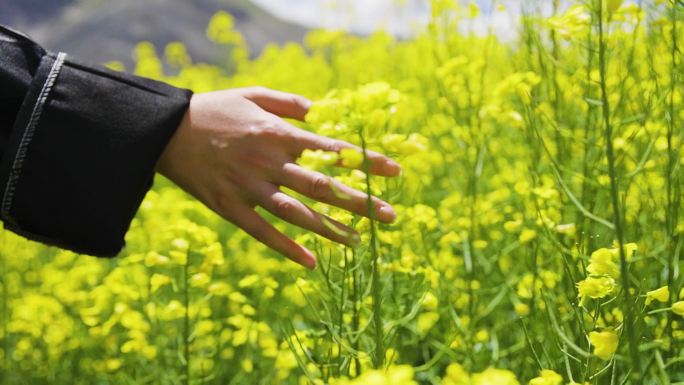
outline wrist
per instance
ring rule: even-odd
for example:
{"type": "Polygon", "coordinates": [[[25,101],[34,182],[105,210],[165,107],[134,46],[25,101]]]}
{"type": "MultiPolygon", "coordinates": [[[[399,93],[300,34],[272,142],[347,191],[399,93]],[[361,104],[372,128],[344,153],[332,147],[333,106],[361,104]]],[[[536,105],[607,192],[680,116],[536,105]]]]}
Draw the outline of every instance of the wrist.
{"type": "Polygon", "coordinates": [[[154,168],[155,172],[159,173],[167,177],[169,177],[172,172],[174,161],[178,159],[177,152],[177,148],[179,147],[180,137],[190,126],[190,104],[188,106],[181,121],[165,147],[156,163],[154,168]]]}

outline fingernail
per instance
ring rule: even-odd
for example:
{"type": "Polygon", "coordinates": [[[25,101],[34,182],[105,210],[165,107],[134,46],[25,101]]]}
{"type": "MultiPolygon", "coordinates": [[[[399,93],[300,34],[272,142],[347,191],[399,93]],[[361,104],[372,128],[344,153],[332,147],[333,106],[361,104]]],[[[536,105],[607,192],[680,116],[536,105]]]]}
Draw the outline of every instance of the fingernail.
{"type": "Polygon", "coordinates": [[[309,259],[307,257],[307,259],[303,261],[304,266],[311,270],[314,270],[316,267],[317,266],[317,262],[315,258],[309,259]]]}
{"type": "Polygon", "coordinates": [[[387,174],[395,176],[395,175],[399,175],[401,172],[401,168],[399,164],[392,160],[388,159],[387,161],[386,159],[384,166],[384,170],[387,174]]]}
{"type": "Polygon", "coordinates": [[[303,262],[304,266],[312,270],[316,268],[317,263],[317,259],[316,258],[311,252],[306,252],[307,255],[303,262]]]}
{"type": "Polygon", "coordinates": [[[386,222],[393,222],[396,218],[396,213],[392,207],[388,205],[384,204],[377,211],[379,219],[386,222]]]}

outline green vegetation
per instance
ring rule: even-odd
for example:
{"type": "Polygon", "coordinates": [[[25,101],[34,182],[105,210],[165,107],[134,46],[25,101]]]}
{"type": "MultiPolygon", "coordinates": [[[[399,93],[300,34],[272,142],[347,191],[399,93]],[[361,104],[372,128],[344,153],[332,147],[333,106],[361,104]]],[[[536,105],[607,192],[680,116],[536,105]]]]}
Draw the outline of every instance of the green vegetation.
{"type": "Polygon", "coordinates": [[[684,117],[682,48],[684,5],[680,0],[647,2],[581,1],[546,18],[525,11],[518,43],[503,44],[494,36],[457,32],[478,14],[477,6],[461,7],[448,0],[431,0],[433,18],[422,34],[402,42],[382,33],[363,38],[332,31],[312,31],[302,45],[270,46],[252,60],[228,13],[213,18],[207,32],[231,61],[224,67],[193,63],[183,44],[173,43],[159,56],[152,45],[143,43],[136,48],[137,72],[201,92],[257,84],[306,95],[316,100],[305,128],[389,154],[402,163],[403,175],[396,179],[374,178],[364,172],[365,162],[354,155],[304,152],[300,164],[333,174],[342,182],[397,204],[398,222],[388,226],[319,204],[312,206],[362,233],[360,247],[349,249],[281,223],[277,226],[317,253],[320,267],[310,273],[265,248],[166,181],[158,178],[131,227],[124,252],[116,260],[100,260],[39,245],[0,231],[0,272],[1,282],[0,374],[4,384],[403,384],[483,385],[488,384],[675,384],[684,382],[684,294],[680,260],[684,222],[681,211],[682,124],[684,117]],[[332,167],[339,157],[360,167],[356,171],[332,167]],[[163,74],[164,63],[178,70],[175,75],[163,74]]]}

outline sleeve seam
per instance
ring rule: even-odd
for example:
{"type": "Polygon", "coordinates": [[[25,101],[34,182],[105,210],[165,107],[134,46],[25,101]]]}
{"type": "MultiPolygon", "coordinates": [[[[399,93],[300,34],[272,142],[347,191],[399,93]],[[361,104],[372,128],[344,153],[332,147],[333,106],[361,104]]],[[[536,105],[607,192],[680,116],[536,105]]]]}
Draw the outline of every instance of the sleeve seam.
{"type": "MultiPolygon", "coordinates": [[[[187,100],[187,96],[180,96],[174,93],[158,90],[153,88],[126,78],[117,73],[107,71],[104,69],[93,66],[89,66],[70,60],[64,64],[75,69],[91,73],[126,85],[132,87],[164,97],[180,101],[187,100]]],[[[168,84],[161,83],[167,86],[182,91],[187,91],[180,88],[174,87],[168,84]]],[[[157,81],[158,80],[144,78],[144,79],[157,81]]],[[[187,95],[187,92],[183,94],[187,95]]]]}
{"type": "Polygon", "coordinates": [[[44,83],[34,106],[25,130],[22,136],[17,150],[11,166],[10,172],[0,206],[0,215],[11,222],[13,222],[10,213],[16,185],[19,179],[28,148],[43,111],[48,98],[60,73],[67,55],[64,53],[59,53],[56,58],[44,83]]]}

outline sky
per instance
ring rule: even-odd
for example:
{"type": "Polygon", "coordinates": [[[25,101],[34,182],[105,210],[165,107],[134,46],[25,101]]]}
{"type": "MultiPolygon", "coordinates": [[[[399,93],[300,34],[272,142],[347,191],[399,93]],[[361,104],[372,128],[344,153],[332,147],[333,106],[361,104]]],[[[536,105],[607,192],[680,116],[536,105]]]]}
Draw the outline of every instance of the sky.
{"type": "MultiPolygon", "coordinates": [[[[430,13],[429,0],[250,0],[284,19],[292,21],[311,27],[323,27],[333,29],[341,29],[358,33],[369,33],[381,28],[397,36],[408,36],[414,31],[418,30],[428,21],[430,13]]],[[[483,33],[490,27],[503,39],[513,36],[517,27],[517,15],[519,11],[519,1],[509,0],[501,0],[497,2],[507,5],[508,12],[493,12],[492,0],[475,0],[482,10],[481,15],[468,27],[473,31],[483,33]]]]}
{"type": "Polygon", "coordinates": [[[396,0],[251,0],[255,3],[265,8],[281,18],[312,27],[321,27],[347,30],[360,33],[367,33],[382,28],[392,33],[400,35],[408,34],[414,28],[425,23],[429,14],[427,0],[404,0],[405,6],[398,6],[396,0]]]}

